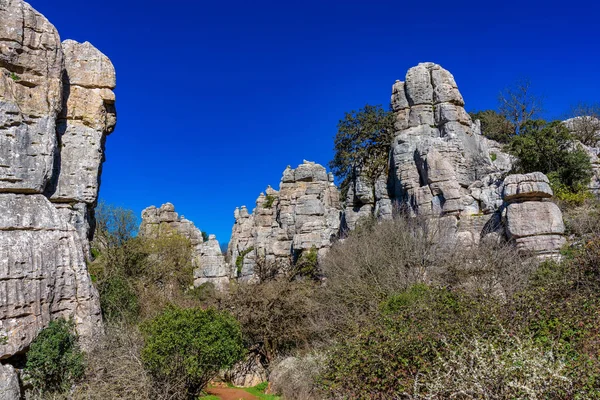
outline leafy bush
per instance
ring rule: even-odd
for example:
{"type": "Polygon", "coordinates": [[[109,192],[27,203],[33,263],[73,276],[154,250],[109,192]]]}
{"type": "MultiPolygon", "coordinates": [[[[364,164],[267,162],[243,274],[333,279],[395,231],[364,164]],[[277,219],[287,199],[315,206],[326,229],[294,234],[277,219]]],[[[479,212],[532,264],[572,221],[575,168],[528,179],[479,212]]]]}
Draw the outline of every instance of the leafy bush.
{"type": "Polygon", "coordinates": [[[78,346],[76,337],[73,332],[74,322],[61,319],[59,320],[51,321],[47,327],[41,331],[32,343],[28,352],[25,369],[26,379],[32,386],[34,391],[40,394],[52,392],[65,392],[84,374],[84,357],[78,346]]]}
{"type": "Polygon", "coordinates": [[[319,276],[318,263],[318,252],[315,246],[313,246],[307,251],[302,251],[298,259],[295,264],[293,274],[295,276],[307,277],[310,278],[315,279],[319,276]]]}
{"type": "Polygon", "coordinates": [[[209,381],[216,376],[221,369],[230,367],[244,356],[240,326],[230,314],[213,309],[203,310],[198,308],[190,309],[185,309],[170,307],[155,318],[142,324],[141,328],[145,341],[141,355],[145,366],[155,379],[169,381],[183,378],[186,396],[191,399],[197,397],[209,381]]]}
{"type": "Polygon", "coordinates": [[[110,321],[119,320],[133,322],[138,318],[140,309],[138,297],[131,281],[120,275],[113,275],[101,281],[98,285],[98,290],[100,294],[100,302],[101,308],[104,318],[110,321]]]}
{"type": "Polygon", "coordinates": [[[553,173],[557,181],[569,188],[574,192],[587,185],[592,175],[591,162],[586,152],[577,145],[566,127],[559,121],[548,123],[542,120],[534,120],[525,124],[520,135],[514,136],[508,146],[508,151],[518,159],[515,168],[518,173],[541,172],[548,174],[553,173]]]}
{"type": "Polygon", "coordinates": [[[464,337],[484,332],[488,335],[493,335],[500,329],[491,310],[494,304],[484,299],[476,299],[446,290],[430,288],[424,285],[417,285],[399,293],[382,304],[380,315],[369,325],[357,327],[329,354],[326,371],[323,376],[325,384],[335,397],[348,398],[398,398],[405,393],[410,393],[418,382],[419,375],[431,371],[439,353],[449,344],[454,345],[461,343],[464,337]]]}

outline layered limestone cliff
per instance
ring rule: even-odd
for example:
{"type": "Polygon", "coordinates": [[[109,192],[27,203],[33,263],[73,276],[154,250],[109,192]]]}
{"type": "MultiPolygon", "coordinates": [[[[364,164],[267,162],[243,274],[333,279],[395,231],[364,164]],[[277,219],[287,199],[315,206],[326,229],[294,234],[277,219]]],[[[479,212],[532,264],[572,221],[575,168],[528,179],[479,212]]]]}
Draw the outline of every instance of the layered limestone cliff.
{"type": "Polygon", "coordinates": [[[0,338],[0,359],[8,359],[25,351],[38,332],[52,320],[61,317],[72,318],[85,346],[103,331],[98,298],[86,268],[86,258],[94,226],[93,211],[97,198],[106,135],[112,131],[116,120],[114,102],[115,72],[109,59],[88,43],[61,42],[57,31],[47,19],[22,0],[0,0],[0,216],[0,338]]]}
{"type": "Polygon", "coordinates": [[[269,186],[265,193],[261,193],[256,202],[256,207],[251,215],[245,206],[234,210],[235,221],[228,250],[229,257],[234,276],[244,281],[256,280],[260,268],[283,270],[290,267],[305,251],[316,250],[319,257],[323,256],[339,233],[341,218],[341,205],[339,201],[339,192],[333,181],[333,176],[327,173],[325,168],[313,162],[305,161],[295,169],[288,166],[283,173],[278,192],[269,186]]]}
{"type": "Polygon", "coordinates": [[[167,203],[158,208],[151,206],[142,211],[142,222],[140,226],[139,233],[141,237],[156,238],[174,233],[189,239],[192,246],[192,263],[194,267],[194,286],[199,286],[205,283],[211,283],[219,290],[225,290],[229,281],[231,274],[230,268],[226,263],[215,235],[209,235],[207,241],[203,241],[202,233],[192,222],[177,214],[172,203],[167,203]]]}

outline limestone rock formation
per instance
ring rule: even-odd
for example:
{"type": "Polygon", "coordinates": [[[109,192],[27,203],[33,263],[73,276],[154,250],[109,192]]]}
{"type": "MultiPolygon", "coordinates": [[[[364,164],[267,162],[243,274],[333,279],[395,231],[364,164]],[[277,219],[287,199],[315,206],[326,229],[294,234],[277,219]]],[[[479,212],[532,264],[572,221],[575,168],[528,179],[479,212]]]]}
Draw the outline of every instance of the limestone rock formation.
{"type": "Polygon", "coordinates": [[[0,224],[0,336],[7,339],[0,342],[0,358],[5,360],[25,351],[38,332],[52,320],[60,317],[73,318],[84,345],[103,331],[97,294],[91,283],[85,261],[94,224],[93,211],[97,198],[105,138],[115,125],[114,98],[114,70],[108,58],[88,43],[81,44],[71,41],[61,42],[57,31],[47,19],[22,0],[0,0],[0,140],[0,224]]]}
{"type": "Polygon", "coordinates": [[[341,207],[338,190],[333,181],[333,176],[327,173],[325,168],[313,162],[304,161],[295,170],[288,166],[283,173],[278,192],[269,186],[265,193],[261,193],[256,202],[256,207],[251,215],[245,206],[234,210],[235,221],[229,246],[228,253],[234,275],[243,280],[252,280],[257,278],[259,268],[275,268],[282,271],[287,268],[305,251],[315,248],[319,256],[323,256],[339,233],[341,217],[341,207]]]}
{"type": "Polygon", "coordinates": [[[18,376],[16,371],[10,364],[4,365],[0,364],[0,400],[16,400],[20,399],[20,388],[18,376]]]}
{"type": "Polygon", "coordinates": [[[177,214],[172,203],[167,203],[158,208],[151,206],[143,210],[139,234],[144,237],[155,238],[174,232],[190,240],[192,247],[192,263],[194,267],[194,286],[199,286],[205,283],[212,283],[217,290],[225,290],[231,275],[230,268],[226,263],[215,235],[209,235],[208,240],[204,243],[201,231],[192,222],[177,214]]]}
{"type": "Polygon", "coordinates": [[[192,222],[177,214],[174,205],[170,203],[165,203],[159,208],[151,206],[142,211],[142,221],[139,230],[139,235],[150,238],[157,238],[170,232],[174,232],[190,240],[192,246],[196,247],[202,243],[202,233],[192,222]]]}
{"type": "Polygon", "coordinates": [[[58,145],[61,149],[54,162],[54,179],[46,190],[50,198],[77,229],[85,244],[92,238],[94,221],[93,212],[98,196],[106,136],[113,131],[116,123],[115,98],[113,91],[116,85],[116,79],[114,67],[108,58],[88,42],[78,43],[72,40],[67,40],[62,43],[65,59],[64,92],[62,109],[57,123],[58,145]]]}
{"type": "Polygon", "coordinates": [[[482,136],[479,121],[473,121],[465,110],[463,98],[452,75],[437,64],[423,63],[408,70],[405,82],[397,81],[392,88],[392,107],[395,114],[395,136],[390,156],[390,174],[387,187],[390,200],[414,214],[430,217],[442,217],[451,232],[446,236],[447,242],[470,246],[478,244],[488,234],[500,235],[515,242],[518,248],[542,254],[557,252],[563,240],[562,214],[554,204],[542,200],[553,196],[547,179],[542,173],[506,176],[512,167],[512,158],[503,152],[499,144],[482,136]],[[527,226],[519,218],[535,217],[546,219],[527,226]],[[534,215],[536,207],[543,210],[534,215]]]}
{"type": "Polygon", "coordinates": [[[210,234],[208,240],[200,245],[199,266],[194,271],[194,286],[197,287],[205,283],[212,283],[217,290],[222,291],[226,290],[231,276],[231,269],[226,262],[219,243],[215,237],[217,236],[210,234]]]}

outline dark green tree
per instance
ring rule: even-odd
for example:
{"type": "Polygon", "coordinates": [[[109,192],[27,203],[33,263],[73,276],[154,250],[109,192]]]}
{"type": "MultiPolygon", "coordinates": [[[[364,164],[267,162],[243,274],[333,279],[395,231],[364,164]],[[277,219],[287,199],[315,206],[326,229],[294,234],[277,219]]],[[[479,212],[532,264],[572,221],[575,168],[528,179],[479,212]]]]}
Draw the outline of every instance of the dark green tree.
{"type": "Polygon", "coordinates": [[[345,113],[344,118],[339,121],[337,134],[334,139],[334,157],[329,166],[334,174],[341,182],[342,193],[346,193],[355,173],[359,168],[361,176],[366,177],[373,184],[378,177],[387,172],[389,152],[393,138],[394,117],[392,112],[384,110],[381,105],[372,106],[367,104],[361,109],[345,113]]]}
{"type": "Polygon", "coordinates": [[[228,312],[219,312],[212,308],[205,310],[199,308],[185,309],[174,307],[170,307],[155,318],[145,323],[141,327],[145,342],[142,352],[142,359],[146,368],[158,381],[176,382],[183,380],[188,399],[196,399],[201,391],[222,369],[229,368],[243,357],[244,350],[240,325],[228,312]]]}
{"type": "Polygon", "coordinates": [[[592,174],[591,163],[588,155],[576,142],[562,122],[556,121],[548,123],[542,120],[533,120],[525,123],[520,134],[512,138],[508,146],[508,151],[518,159],[515,168],[516,172],[525,173],[538,171],[555,177],[560,183],[569,187],[572,191],[576,191],[588,184],[592,174]]]}

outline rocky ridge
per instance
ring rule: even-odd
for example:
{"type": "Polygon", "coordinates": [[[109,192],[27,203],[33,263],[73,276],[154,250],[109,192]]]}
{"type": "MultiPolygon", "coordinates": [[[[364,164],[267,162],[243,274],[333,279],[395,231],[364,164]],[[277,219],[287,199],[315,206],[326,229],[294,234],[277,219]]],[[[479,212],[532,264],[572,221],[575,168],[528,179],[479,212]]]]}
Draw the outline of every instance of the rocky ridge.
{"type": "Polygon", "coordinates": [[[102,321],[97,293],[91,282],[86,265],[94,224],[94,210],[97,200],[106,137],[114,128],[116,121],[114,102],[115,72],[109,59],[90,44],[71,41],[61,42],[58,32],[46,18],[22,0],[0,0],[0,125],[0,215],[0,310],[0,358],[5,362],[25,352],[37,333],[52,320],[61,317],[72,318],[84,346],[89,346],[95,337],[102,333],[102,321]]]}

